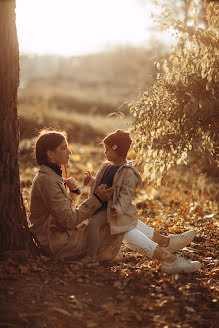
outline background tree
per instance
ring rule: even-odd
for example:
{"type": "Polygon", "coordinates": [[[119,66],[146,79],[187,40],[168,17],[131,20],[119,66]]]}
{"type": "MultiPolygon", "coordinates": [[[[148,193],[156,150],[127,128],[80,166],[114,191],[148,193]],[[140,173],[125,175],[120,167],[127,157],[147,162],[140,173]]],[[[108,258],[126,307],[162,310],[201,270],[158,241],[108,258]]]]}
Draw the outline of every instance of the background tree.
{"type": "Polygon", "coordinates": [[[177,33],[178,43],[173,52],[168,59],[164,59],[161,63],[157,62],[156,64],[159,71],[156,82],[153,87],[145,91],[140,100],[131,106],[131,112],[135,119],[132,128],[134,136],[134,144],[137,156],[137,163],[144,165],[144,178],[154,179],[159,171],[160,176],[156,181],[161,182],[163,174],[176,164],[187,164],[192,148],[199,153],[199,157],[203,159],[202,165],[206,162],[216,164],[217,156],[218,142],[216,138],[218,131],[217,117],[216,112],[219,94],[218,85],[219,78],[218,55],[218,34],[217,7],[213,1],[206,5],[206,19],[207,23],[205,29],[201,28],[197,21],[198,15],[196,6],[193,1],[193,25],[188,26],[182,21],[173,19],[167,9],[162,18],[163,27],[174,27],[177,33]]]}
{"type": "Polygon", "coordinates": [[[19,131],[19,124],[17,114],[17,90],[19,82],[19,59],[18,44],[15,20],[15,1],[9,1],[0,0],[0,38],[1,42],[0,61],[0,127],[0,150],[1,154],[0,171],[0,218],[1,222],[0,237],[0,251],[24,248],[29,236],[28,232],[25,228],[27,225],[25,209],[23,203],[20,188],[18,157],[19,131]]]}

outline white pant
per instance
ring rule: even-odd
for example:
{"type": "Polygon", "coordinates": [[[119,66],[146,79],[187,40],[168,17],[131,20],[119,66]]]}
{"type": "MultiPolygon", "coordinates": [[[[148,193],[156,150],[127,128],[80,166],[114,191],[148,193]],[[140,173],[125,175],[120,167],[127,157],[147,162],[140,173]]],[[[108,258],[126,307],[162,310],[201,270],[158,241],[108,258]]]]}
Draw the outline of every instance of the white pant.
{"type": "Polygon", "coordinates": [[[153,255],[155,250],[158,245],[158,244],[153,241],[152,240],[154,233],[154,229],[148,226],[141,221],[139,219],[135,228],[125,233],[123,241],[125,245],[131,249],[140,253],[147,256],[147,257],[152,258],[153,255]]]}

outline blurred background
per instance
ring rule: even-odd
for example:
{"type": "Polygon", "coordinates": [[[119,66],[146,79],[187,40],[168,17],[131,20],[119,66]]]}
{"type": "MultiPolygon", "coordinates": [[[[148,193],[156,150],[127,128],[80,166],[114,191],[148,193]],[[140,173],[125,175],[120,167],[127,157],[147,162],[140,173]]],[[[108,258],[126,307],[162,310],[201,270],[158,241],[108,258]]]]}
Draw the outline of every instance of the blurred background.
{"type": "MultiPolygon", "coordinates": [[[[99,141],[103,135],[118,126],[129,127],[129,117],[128,103],[137,99],[147,87],[151,86],[156,77],[156,69],[153,63],[170,51],[171,45],[175,42],[167,32],[161,32],[151,16],[152,12],[159,15],[159,9],[152,1],[128,0],[84,0],[78,1],[70,0],[16,0],[17,29],[20,53],[20,82],[18,98],[19,102],[18,108],[19,112],[21,129],[21,139],[34,137],[34,132],[44,126],[53,126],[64,128],[68,131],[70,140],[83,143],[99,141]],[[126,119],[118,121],[113,115],[106,118],[107,115],[116,111],[120,111],[126,115],[126,119]]],[[[183,14],[183,0],[178,0],[178,12],[183,14]]]]}
{"type": "MultiPolygon", "coordinates": [[[[20,81],[18,93],[18,113],[20,124],[20,161],[21,183],[24,199],[27,210],[29,203],[30,186],[37,167],[33,158],[33,145],[38,131],[44,127],[50,127],[67,130],[71,149],[73,153],[68,167],[69,173],[81,181],[83,172],[89,169],[94,175],[100,162],[105,159],[101,147],[97,146],[104,136],[117,128],[128,129],[133,121],[129,111],[129,103],[136,101],[146,89],[151,87],[156,80],[157,74],[157,62],[169,55],[175,43],[172,31],[162,31],[157,21],[165,5],[174,12],[174,18],[183,20],[188,26],[190,22],[188,7],[191,0],[169,0],[163,1],[160,8],[158,1],[144,0],[16,0],[16,19],[20,56],[20,81]]],[[[183,196],[177,179],[169,182],[175,198],[178,191],[179,198],[183,196]]],[[[142,192],[144,199],[158,197],[159,191],[153,186],[148,193],[142,192]]],[[[187,170],[180,172],[180,179],[183,180],[182,174],[187,173],[185,181],[190,181],[193,173],[187,170]]],[[[202,6],[203,0],[194,0],[198,6],[202,6]]],[[[130,159],[134,159],[135,154],[131,152],[130,159]]]]}

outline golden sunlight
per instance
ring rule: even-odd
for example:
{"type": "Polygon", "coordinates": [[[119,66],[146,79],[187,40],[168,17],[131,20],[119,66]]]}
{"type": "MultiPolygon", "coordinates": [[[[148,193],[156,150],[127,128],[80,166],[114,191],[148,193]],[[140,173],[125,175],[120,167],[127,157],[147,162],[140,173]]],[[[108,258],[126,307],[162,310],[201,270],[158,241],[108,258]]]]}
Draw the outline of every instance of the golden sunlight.
{"type": "Polygon", "coordinates": [[[120,44],[144,45],[151,37],[151,32],[149,29],[153,23],[150,13],[153,8],[152,2],[143,7],[135,0],[17,0],[16,5],[17,27],[20,52],[32,52],[40,54],[51,53],[65,55],[78,55],[88,53],[96,52],[108,47],[120,44]]]}

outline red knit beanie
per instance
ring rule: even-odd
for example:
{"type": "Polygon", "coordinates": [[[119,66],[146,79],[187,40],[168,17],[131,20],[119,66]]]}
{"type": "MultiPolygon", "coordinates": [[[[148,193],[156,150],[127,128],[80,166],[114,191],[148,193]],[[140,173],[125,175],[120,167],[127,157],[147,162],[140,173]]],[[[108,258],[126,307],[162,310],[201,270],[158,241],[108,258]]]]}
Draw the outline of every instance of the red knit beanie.
{"type": "Polygon", "coordinates": [[[103,142],[113,149],[114,150],[120,155],[125,158],[127,155],[129,149],[132,142],[131,136],[129,132],[124,130],[119,129],[114,132],[110,134],[103,139],[103,142]]]}

